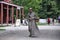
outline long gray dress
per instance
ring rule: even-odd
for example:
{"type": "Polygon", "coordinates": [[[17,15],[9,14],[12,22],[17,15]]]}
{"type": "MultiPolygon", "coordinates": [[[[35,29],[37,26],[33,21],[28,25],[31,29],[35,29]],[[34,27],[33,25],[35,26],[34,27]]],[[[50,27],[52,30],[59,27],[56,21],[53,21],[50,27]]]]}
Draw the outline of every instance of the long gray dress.
{"type": "Polygon", "coordinates": [[[38,36],[39,32],[39,30],[35,21],[36,17],[35,13],[33,11],[32,13],[28,13],[28,27],[30,34],[30,36],[38,36]]]}

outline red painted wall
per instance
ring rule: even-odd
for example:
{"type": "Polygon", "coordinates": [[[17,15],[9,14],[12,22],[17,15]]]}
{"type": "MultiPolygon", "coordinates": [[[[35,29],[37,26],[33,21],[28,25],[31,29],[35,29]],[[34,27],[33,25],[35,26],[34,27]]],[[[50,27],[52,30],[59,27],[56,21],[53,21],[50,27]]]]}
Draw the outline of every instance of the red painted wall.
{"type": "Polygon", "coordinates": [[[11,0],[4,0],[4,1],[9,3],[11,0]]]}
{"type": "Polygon", "coordinates": [[[0,24],[1,22],[1,3],[0,5],[0,24]]]}

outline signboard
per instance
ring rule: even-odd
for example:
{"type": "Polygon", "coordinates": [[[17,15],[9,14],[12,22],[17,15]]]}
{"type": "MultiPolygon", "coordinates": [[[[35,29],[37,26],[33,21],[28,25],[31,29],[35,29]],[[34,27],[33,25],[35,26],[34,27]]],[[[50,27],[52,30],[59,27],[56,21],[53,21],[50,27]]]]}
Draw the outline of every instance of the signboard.
{"type": "Polygon", "coordinates": [[[45,19],[39,19],[39,22],[42,23],[47,23],[47,20],[45,19]]]}
{"type": "Polygon", "coordinates": [[[15,24],[16,26],[20,26],[21,24],[20,19],[17,19],[15,24]]]}

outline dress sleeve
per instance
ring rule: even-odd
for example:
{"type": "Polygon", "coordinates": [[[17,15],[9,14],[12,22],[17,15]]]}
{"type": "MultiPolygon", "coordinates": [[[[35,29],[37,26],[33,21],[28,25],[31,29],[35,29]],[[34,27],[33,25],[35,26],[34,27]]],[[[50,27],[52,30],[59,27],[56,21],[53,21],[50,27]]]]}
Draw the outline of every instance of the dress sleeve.
{"type": "Polygon", "coordinates": [[[30,20],[30,16],[28,12],[27,19],[30,20]]]}

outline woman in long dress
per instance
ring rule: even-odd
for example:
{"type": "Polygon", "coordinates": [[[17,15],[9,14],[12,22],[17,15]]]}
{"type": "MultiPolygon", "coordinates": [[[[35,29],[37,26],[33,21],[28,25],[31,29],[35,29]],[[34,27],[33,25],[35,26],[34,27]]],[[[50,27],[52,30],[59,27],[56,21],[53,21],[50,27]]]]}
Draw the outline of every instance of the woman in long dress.
{"type": "Polygon", "coordinates": [[[35,12],[32,11],[32,8],[29,9],[28,18],[28,28],[30,33],[29,37],[34,37],[38,36],[39,32],[39,29],[38,28],[35,20],[36,18],[35,12]]]}

